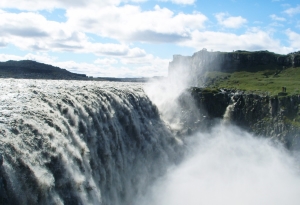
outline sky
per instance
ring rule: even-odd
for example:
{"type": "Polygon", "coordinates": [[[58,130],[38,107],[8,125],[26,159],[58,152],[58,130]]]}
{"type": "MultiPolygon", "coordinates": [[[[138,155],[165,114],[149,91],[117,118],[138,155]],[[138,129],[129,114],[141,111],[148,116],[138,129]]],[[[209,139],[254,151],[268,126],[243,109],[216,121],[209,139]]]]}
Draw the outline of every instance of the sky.
{"type": "Polygon", "coordinates": [[[222,51],[245,50],[253,51],[264,50],[284,54],[300,50],[300,3],[294,0],[152,0],[15,0],[0,0],[0,61],[15,60],[32,60],[60,67],[76,73],[81,73],[96,77],[142,77],[167,76],[169,63],[175,54],[188,56],[204,48],[210,51],[222,51]]]}

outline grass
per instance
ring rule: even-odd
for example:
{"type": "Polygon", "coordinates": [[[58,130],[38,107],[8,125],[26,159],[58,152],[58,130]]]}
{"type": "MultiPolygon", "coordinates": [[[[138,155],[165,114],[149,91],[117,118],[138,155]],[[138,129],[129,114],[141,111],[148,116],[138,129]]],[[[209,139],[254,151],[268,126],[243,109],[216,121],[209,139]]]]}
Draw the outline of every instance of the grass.
{"type": "Polygon", "coordinates": [[[281,96],[297,95],[300,94],[300,67],[295,68],[288,68],[281,70],[276,68],[264,70],[255,69],[255,72],[244,71],[232,72],[218,72],[214,71],[205,73],[206,82],[208,88],[222,88],[243,90],[249,92],[259,94],[264,94],[272,96],[278,95],[281,96]],[[286,87],[286,92],[282,92],[282,87],[286,87]]]}
{"type": "Polygon", "coordinates": [[[295,127],[300,128],[300,121],[299,117],[297,117],[293,119],[292,119],[285,117],[284,120],[285,123],[288,124],[289,124],[295,127]]]}

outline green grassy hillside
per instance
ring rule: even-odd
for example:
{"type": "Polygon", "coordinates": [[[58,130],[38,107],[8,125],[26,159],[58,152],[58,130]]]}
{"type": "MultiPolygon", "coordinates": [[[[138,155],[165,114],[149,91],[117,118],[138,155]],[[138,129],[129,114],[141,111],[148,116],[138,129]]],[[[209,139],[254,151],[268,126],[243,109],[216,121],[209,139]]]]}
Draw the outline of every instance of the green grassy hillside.
{"type": "Polygon", "coordinates": [[[300,94],[300,66],[295,68],[288,68],[279,70],[277,69],[265,69],[258,71],[259,67],[255,72],[242,71],[234,72],[218,72],[214,71],[205,73],[205,80],[207,88],[221,88],[232,89],[243,90],[250,93],[262,94],[266,94],[272,96],[278,95],[281,96],[293,95],[300,94]],[[286,87],[286,92],[282,92],[282,87],[286,87]]]}

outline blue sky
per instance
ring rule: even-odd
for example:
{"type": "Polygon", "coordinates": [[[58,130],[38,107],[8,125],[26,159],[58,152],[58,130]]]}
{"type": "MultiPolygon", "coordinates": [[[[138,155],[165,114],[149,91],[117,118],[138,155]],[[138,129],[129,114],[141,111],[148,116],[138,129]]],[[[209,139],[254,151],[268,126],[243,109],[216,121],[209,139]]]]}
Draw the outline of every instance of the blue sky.
{"type": "Polygon", "coordinates": [[[58,66],[77,73],[84,73],[90,76],[135,77],[166,76],[169,62],[174,54],[191,55],[195,52],[204,48],[210,51],[254,50],[267,50],[278,53],[285,54],[300,50],[300,2],[288,0],[187,0],[158,0],[154,1],[146,0],[67,0],[0,0],[0,61],[29,59],[58,66]]]}

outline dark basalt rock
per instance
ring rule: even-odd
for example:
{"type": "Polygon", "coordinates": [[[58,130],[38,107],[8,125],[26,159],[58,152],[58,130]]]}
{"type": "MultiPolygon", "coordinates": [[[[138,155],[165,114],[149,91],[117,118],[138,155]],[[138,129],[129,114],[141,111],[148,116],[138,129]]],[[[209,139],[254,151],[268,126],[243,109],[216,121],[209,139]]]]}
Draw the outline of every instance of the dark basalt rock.
{"type": "Polygon", "coordinates": [[[230,114],[230,122],[258,136],[270,137],[281,142],[286,145],[287,148],[292,149],[300,149],[300,112],[299,108],[300,104],[300,96],[292,96],[276,97],[264,96],[253,94],[246,94],[246,93],[228,90],[223,90],[219,92],[214,91],[210,92],[206,89],[194,88],[191,91],[193,98],[194,98],[198,108],[207,115],[207,119],[213,119],[217,118],[222,119],[228,105],[233,105],[233,108],[230,114]]]}
{"type": "Polygon", "coordinates": [[[2,166],[3,162],[3,157],[1,153],[0,154],[0,168],[2,166]]]}

